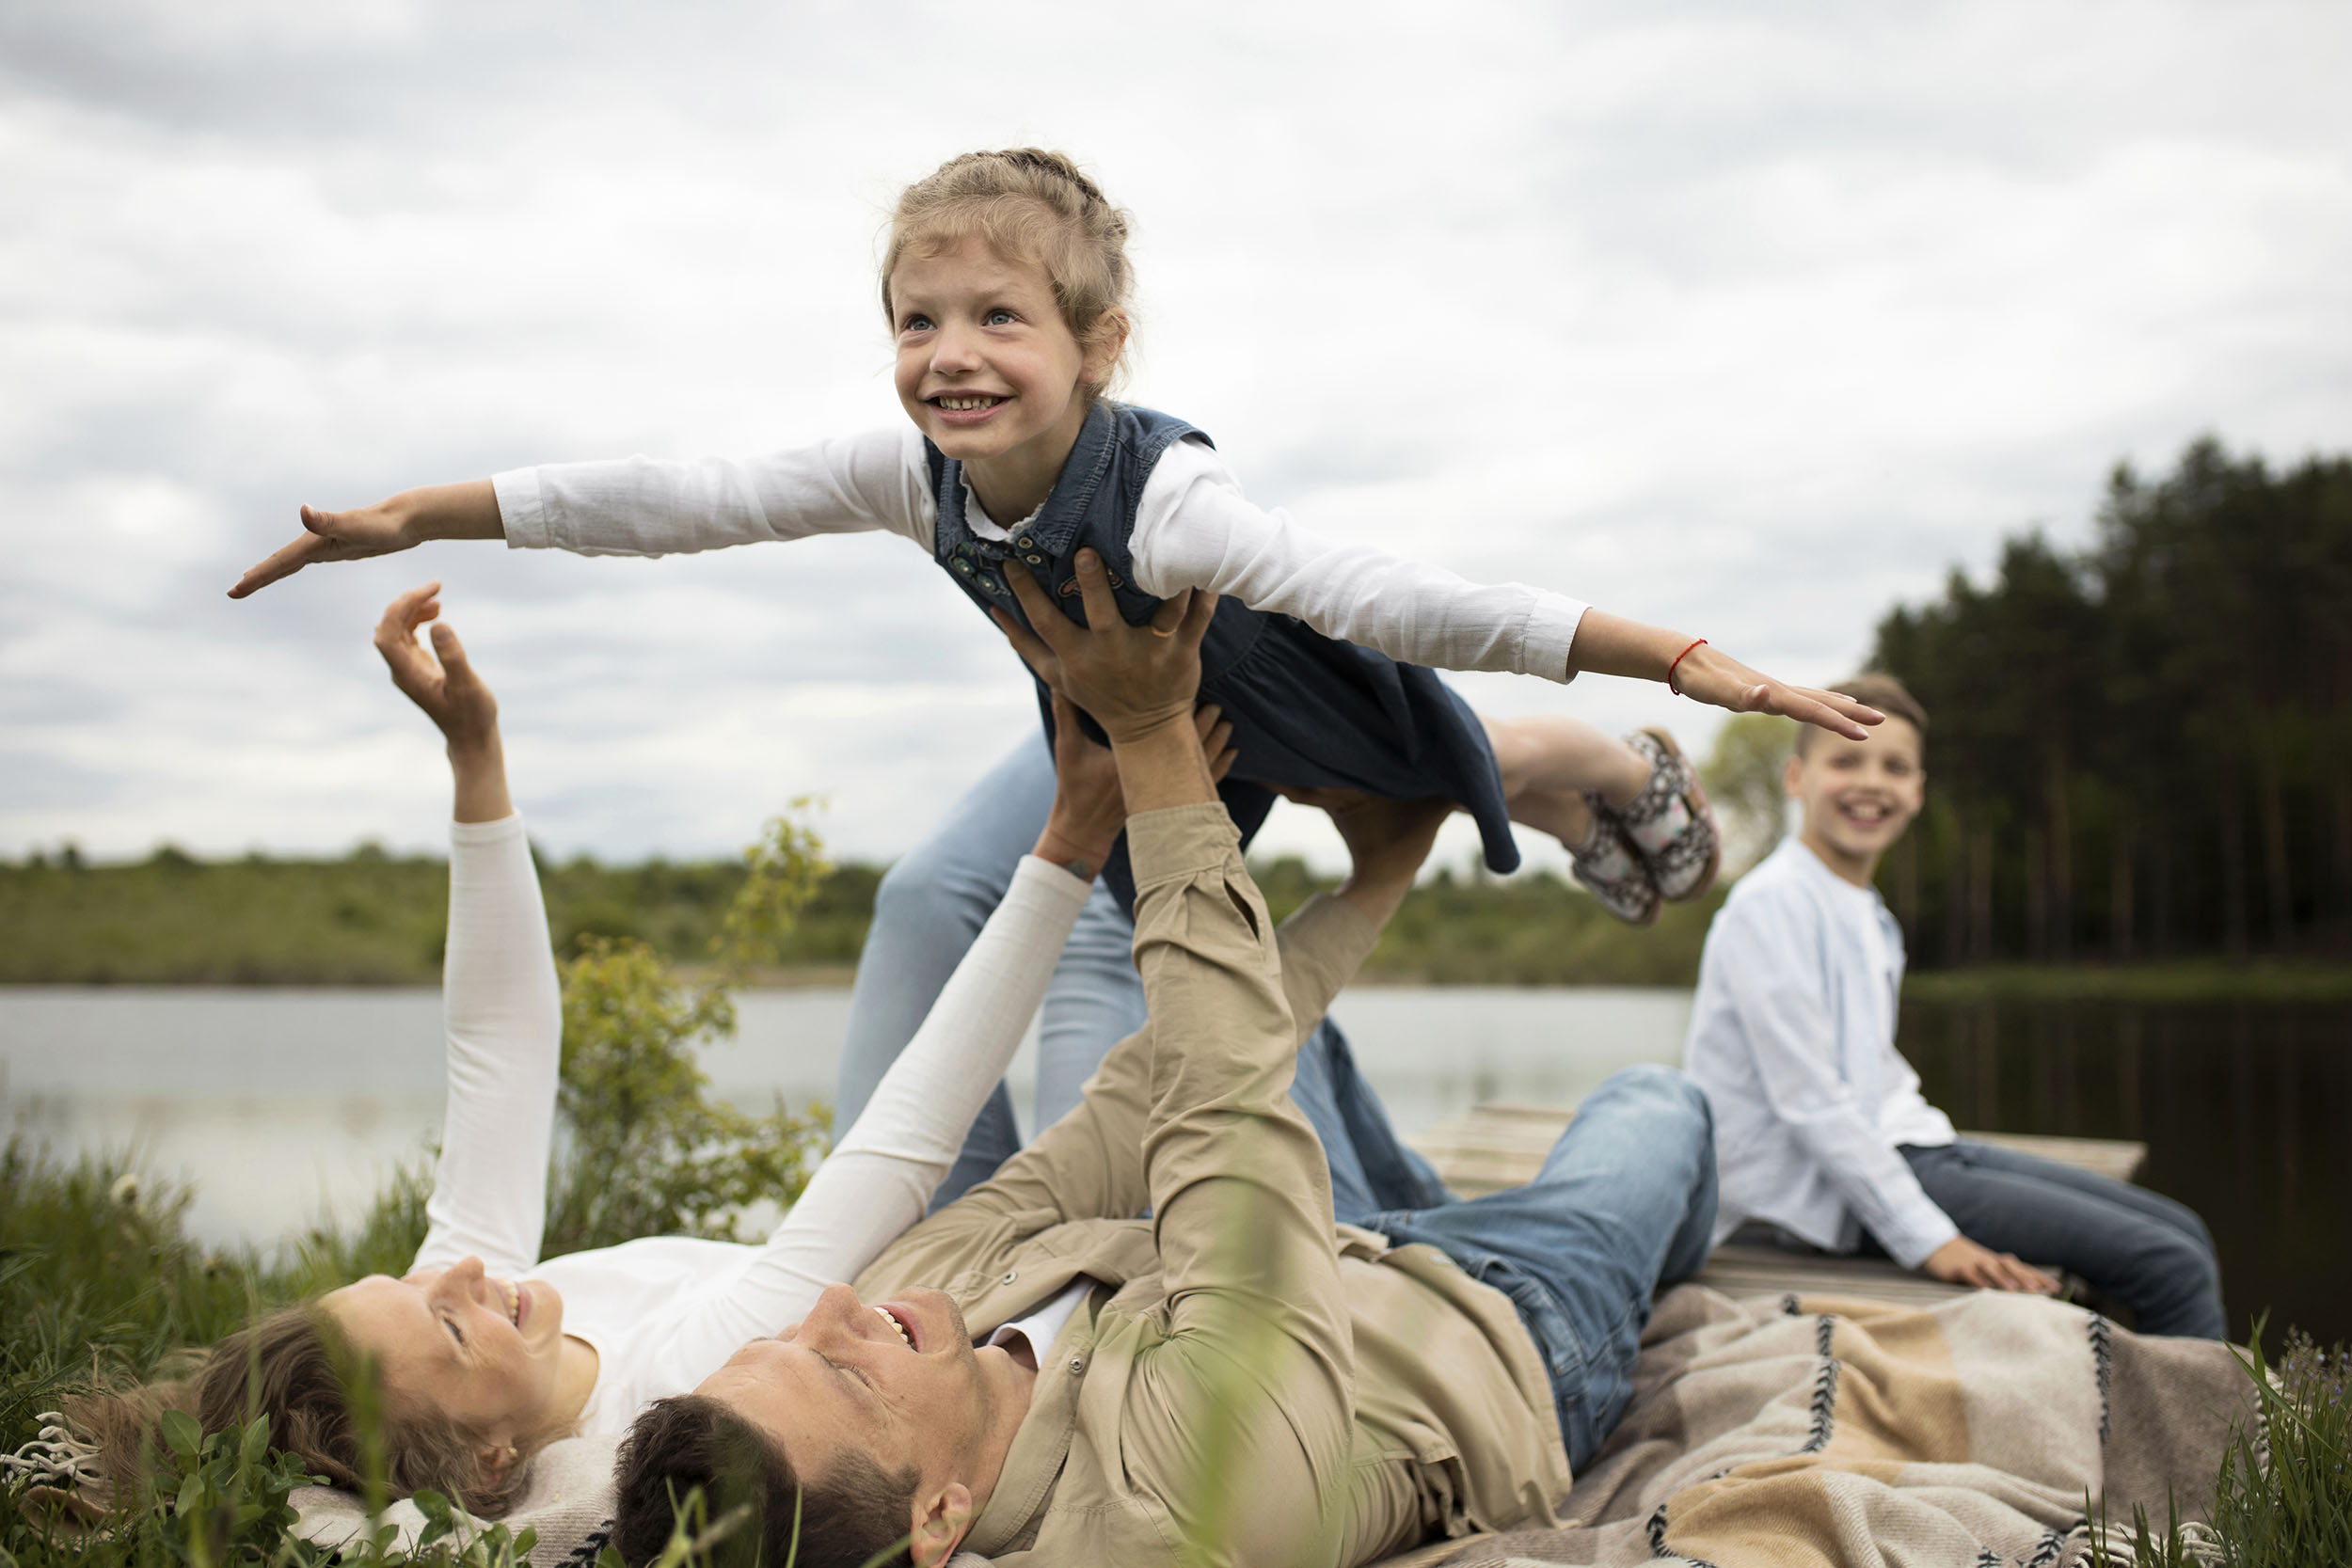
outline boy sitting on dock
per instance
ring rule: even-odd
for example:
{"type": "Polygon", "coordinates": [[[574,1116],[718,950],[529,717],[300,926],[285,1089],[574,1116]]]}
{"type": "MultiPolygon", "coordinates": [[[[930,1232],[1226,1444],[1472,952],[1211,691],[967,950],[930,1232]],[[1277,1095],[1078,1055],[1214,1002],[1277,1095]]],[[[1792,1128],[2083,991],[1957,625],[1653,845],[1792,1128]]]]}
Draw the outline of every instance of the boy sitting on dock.
{"type": "Polygon", "coordinates": [[[1956,1135],[1948,1117],[1923,1100],[1917,1076],[1894,1045],[1904,958],[1901,931],[1872,885],[1878,863],[1923,806],[1925,710],[1893,676],[1866,673],[1835,688],[1888,716],[1860,741],[1804,727],[1785,769],[1785,791],[1802,806],[1802,828],[1734,887],[1708,935],[1686,1052],[1686,1071],[1707,1091],[1714,1112],[1719,1179],[1718,1243],[1749,1223],[1831,1253],[1878,1252],[1944,1282],[2054,1294],[2058,1282],[2021,1257],[2074,1273],[2133,1311],[2142,1333],[2223,1338],[2227,1328],[2212,1240],[2197,1214],[2174,1200],[2099,1175],[1956,1135]]]}

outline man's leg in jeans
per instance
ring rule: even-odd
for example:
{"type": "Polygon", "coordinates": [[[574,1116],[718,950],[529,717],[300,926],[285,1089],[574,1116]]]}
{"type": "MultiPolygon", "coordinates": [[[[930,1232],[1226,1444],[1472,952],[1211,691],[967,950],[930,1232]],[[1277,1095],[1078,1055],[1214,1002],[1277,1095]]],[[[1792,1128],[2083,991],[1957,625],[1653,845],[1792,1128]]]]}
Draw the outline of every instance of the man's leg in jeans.
{"type": "Polygon", "coordinates": [[[2228,1337],[2217,1267],[2209,1233],[2192,1211],[2157,1194],[1996,1146],[1963,1139],[1952,1146],[1901,1149],[1926,1192],[1967,1237],[1989,1248],[2079,1273],[2097,1290],[2131,1307],[2141,1333],[2218,1338],[2228,1337]]]}
{"type": "Polygon", "coordinates": [[[1392,1243],[1426,1243],[1439,1247],[1471,1275],[1511,1296],[1550,1373],[1562,1433],[1572,1466],[1581,1467],[1597,1452],[1622,1414],[1639,1345],[1657,1291],[1698,1272],[1708,1251],[1715,1212],[1715,1173],[1711,1118],[1703,1093],[1672,1068],[1629,1068],[1611,1077],[1584,1101],[1535,1179],[1524,1186],[1429,1209],[1368,1215],[1360,1223],[1388,1234],[1392,1243]]]}
{"type": "MultiPolygon", "coordinates": [[[[953,804],[925,839],[891,867],[878,888],[872,923],[859,963],[837,1081],[834,1126],[836,1139],[852,1124],[889,1067],[912,1037],[1007,889],[1021,855],[1033,846],[1051,808],[1054,785],[1052,755],[1041,736],[1029,736],[953,804]]],[[[978,1116],[959,1164],[945,1185],[955,1184],[968,1164],[991,1171],[1021,1143],[1009,1097],[1001,1084],[978,1116]]]]}

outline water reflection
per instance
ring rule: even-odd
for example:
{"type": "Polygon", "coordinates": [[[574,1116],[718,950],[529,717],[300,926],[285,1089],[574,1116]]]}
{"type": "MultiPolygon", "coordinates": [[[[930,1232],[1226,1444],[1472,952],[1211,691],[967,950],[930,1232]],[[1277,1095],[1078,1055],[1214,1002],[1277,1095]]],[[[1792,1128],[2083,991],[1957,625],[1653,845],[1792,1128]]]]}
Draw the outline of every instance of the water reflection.
{"type": "MultiPolygon", "coordinates": [[[[1964,1128],[2137,1139],[2152,1147],[2144,1182],[2198,1209],[2215,1231],[2235,1327],[2264,1308],[2330,1341],[2352,1334],[2352,1006],[2066,1004],[1908,1005],[1900,1038],[1931,1098],[1964,1128]]],[[[24,1126],[63,1148],[142,1148],[156,1168],[197,1180],[193,1227],[208,1239],[280,1236],[323,1212],[357,1213],[396,1160],[413,1159],[439,1118],[442,1063],[438,993],[428,990],[353,991],[0,988],[0,1128],[24,1126]]],[[[1487,1097],[1568,1104],[1632,1061],[1678,1061],[1691,998],[1677,990],[1368,988],[1351,990],[1337,1006],[1365,1071],[1407,1133],[1487,1097]]],[[[777,1091],[798,1105],[828,1094],[848,1012],[844,991],[745,992],[739,1040],[704,1056],[721,1094],[763,1108],[777,1091]]],[[[1010,1078],[1025,1115],[1033,1073],[1026,1047],[1010,1078]]]]}
{"type": "Polygon", "coordinates": [[[2140,1182],[2195,1207],[2215,1233],[2234,1332],[2243,1334],[2265,1307],[2275,1331],[2295,1323],[2325,1340],[2352,1338],[2352,1007],[2341,1005],[2058,1003],[1912,1004],[1904,1005],[1900,1039],[1930,1097],[1964,1128],[2140,1140],[2151,1147],[2140,1182]]]}

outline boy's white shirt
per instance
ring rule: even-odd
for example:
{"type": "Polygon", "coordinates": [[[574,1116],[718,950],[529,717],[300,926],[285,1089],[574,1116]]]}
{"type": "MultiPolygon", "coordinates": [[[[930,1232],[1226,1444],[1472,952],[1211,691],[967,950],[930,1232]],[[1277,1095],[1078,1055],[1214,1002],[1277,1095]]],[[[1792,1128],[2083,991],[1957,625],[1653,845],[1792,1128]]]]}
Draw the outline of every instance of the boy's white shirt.
{"type": "Polygon", "coordinates": [[[1924,1101],[1916,1073],[1895,1049],[1896,1006],[1903,965],[1902,933],[1875,891],[1847,883],[1792,834],[1733,888],[1708,934],[1686,1048],[1685,1069],[1708,1095],[1715,1118],[1719,1193],[1717,1242],[1749,1219],[1761,1220],[1818,1247],[1851,1252],[1866,1227],[1899,1263],[1914,1268],[1959,1232],[1897,1152],[1898,1145],[1946,1146],[1956,1137],[1949,1119],[1924,1101]]]}
{"type": "Polygon", "coordinates": [[[851,1279],[922,1214],[1031,1020],[1090,884],[1034,857],[1024,857],[1006,895],[861,1115],[764,1245],[660,1236],[539,1262],[560,1050],[561,1004],[541,895],[519,815],[488,824],[452,824],[450,922],[445,974],[448,1090],[442,1149],[427,1211],[430,1228],[412,1267],[441,1267],[478,1255],[490,1275],[550,1282],[564,1297],[564,1328],[597,1349],[598,1376],[578,1430],[584,1435],[618,1435],[646,1402],[691,1389],[744,1343],[798,1322],[828,1283],[851,1279]]]}
{"type": "MultiPolygon", "coordinates": [[[[1451,670],[1500,671],[1562,680],[1584,603],[1522,584],[1478,585],[1445,569],[1371,547],[1326,539],[1249,502],[1214,448],[1190,438],[1172,444],[1155,464],[1142,492],[1131,544],[1136,585],[1160,597],[1192,587],[1232,595],[1252,608],[1293,615],[1327,636],[1375,649],[1401,661],[1451,670]]],[[[920,434],[908,423],[748,459],[659,460],[643,457],[514,469],[493,477],[507,541],[515,547],[649,556],[824,534],[878,531],[896,532],[931,554],[937,515],[920,434]]],[[[1009,537],[975,508],[969,521],[983,536],[1009,537]]]]}

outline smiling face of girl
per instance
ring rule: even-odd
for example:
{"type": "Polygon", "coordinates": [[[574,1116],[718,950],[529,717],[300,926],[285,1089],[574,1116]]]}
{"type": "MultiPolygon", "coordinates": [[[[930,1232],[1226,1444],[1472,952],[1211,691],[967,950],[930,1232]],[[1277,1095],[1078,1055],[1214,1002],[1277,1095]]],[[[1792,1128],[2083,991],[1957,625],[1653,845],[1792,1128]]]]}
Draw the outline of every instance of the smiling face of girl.
{"type": "Polygon", "coordinates": [[[539,1436],[554,1418],[564,1338],[562,1298],[545,1282],[502,1280],[486,1275],[480,1259],[469,1258],[446,1269],[420,1271],[399,1279],[375,1275],[326,1295],[321,1302],[351,1341],[381,1365],[387,1390],[393,1400],[435,1409],[493,1449],[539,1436]]]}
{"type": "Polygon", "coordinates": [[[911,250],[899,259],[888,280],[897,351],[894,382],[902,405],[918,429],[948,456],[960,461],[992,517],[1010,527],[1043,502],[1073,444],[1097,390],[1106,381],[1124,338],[1123,320],[1106,323],[1092,343],[1082,343],[1062,315],[1051,279],[1041,263],[1005,256],[979,234],[968,234],[932,250],[911,250]]]}

